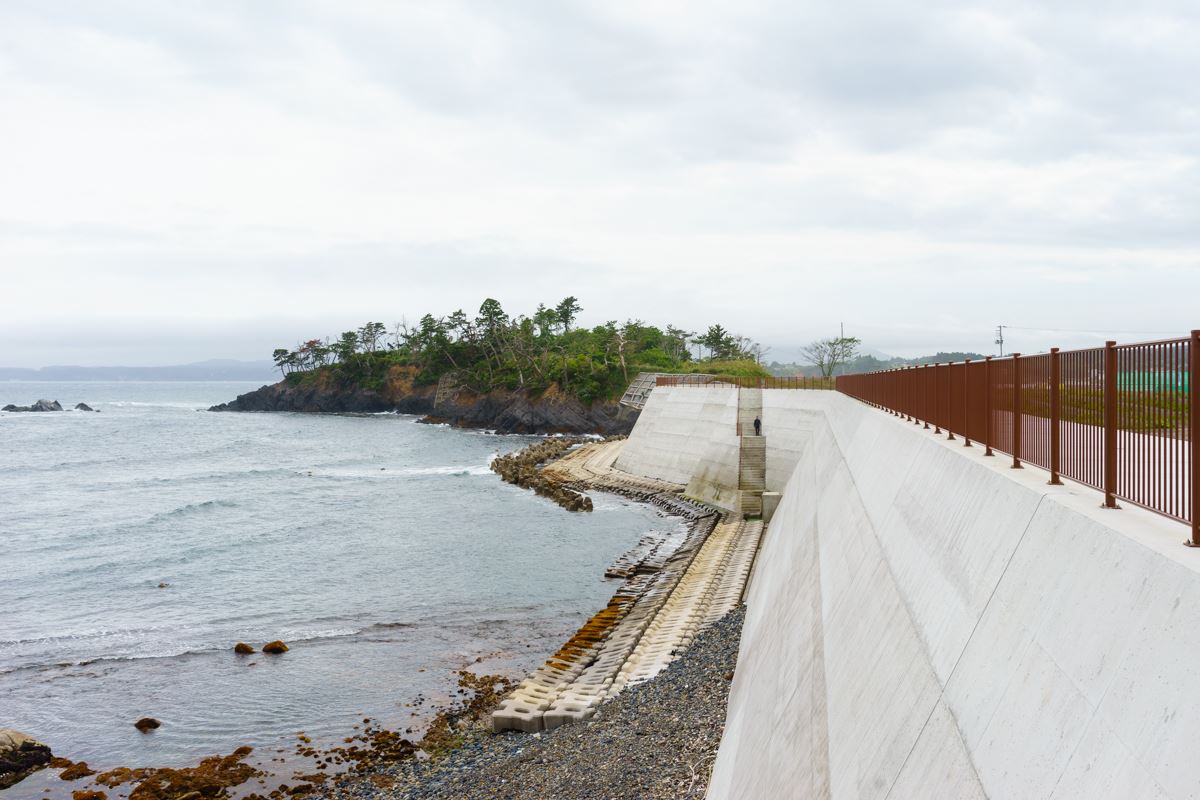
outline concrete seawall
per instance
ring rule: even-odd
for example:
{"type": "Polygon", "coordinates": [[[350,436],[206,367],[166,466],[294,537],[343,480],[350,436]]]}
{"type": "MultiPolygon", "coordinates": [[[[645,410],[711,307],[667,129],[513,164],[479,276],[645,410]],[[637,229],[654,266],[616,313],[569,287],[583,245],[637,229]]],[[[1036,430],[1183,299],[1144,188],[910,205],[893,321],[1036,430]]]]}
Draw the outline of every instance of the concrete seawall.
{"type": "MultiPolygon", "coordinates": [[[[723,741],[710,785],[709,798],[1200,798],[1200,587],[1200,552],[1183,547],[1184,527],[1136,508],[1102,510],[1098,493],[1078,486],[1050,487],[1039,469],[1009,470],[1010,458],[993,458],[832,392],[764,391],[762,423],[767,440],[767,485],[785,494],[764,540],[747,597],[748,609],[723,741]]],[[[736,416],[736,393],[728,388],[655,390],[618,466],[630,472],[685,482],[701,469],[721,473],[719,442],[736,416]]]]}

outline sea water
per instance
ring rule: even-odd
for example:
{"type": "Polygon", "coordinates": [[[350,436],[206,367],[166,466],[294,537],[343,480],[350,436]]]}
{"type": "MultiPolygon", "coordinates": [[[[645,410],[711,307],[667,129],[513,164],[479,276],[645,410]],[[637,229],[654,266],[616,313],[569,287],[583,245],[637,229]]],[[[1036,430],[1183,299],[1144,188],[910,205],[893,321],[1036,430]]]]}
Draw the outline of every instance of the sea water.
{"type": "Polygon", "coordinates": [[[255,387],[237,383],[64,383],[0,382],[0,405],[56,398],[67,408],[84,401],[100,412],[0,413],[0,727],[12,727],[50,744],[55,753],[99,767],[184,765],[241,746],[282,747],[302,731],[318,742],[336,743],[366,716],[400,728],[421,716],[421,699],[450,697],[457,668],[518,673],[539,663],[610,596],[615,585],[602,579],[603,568],[648,530],[672,524],[644,506],[599,494],[594,513],[570,513],[527,491],[504,483],[487,468],[490,459],[534,440],[423,424],[412,416],[220,413],[203,410],[255,387]],[[233,654],[237,641],[260,645],[279,638],[292,649],[281,656],[233,654]],[[149,715],[163,722],[151,735],[137,732],[132,722],[149,715]]]}

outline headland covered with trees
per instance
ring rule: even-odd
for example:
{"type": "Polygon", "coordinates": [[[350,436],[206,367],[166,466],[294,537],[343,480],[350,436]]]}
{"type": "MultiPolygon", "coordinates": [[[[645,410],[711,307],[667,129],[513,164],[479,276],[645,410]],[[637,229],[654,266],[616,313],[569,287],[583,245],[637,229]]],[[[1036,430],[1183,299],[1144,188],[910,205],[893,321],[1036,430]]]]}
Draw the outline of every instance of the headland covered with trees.
{"type": "Polygon", "coordinates": [[[700,333],[669,325],[659,327],[639,320],[609,321],[589,328],[576,324],[583,307],[574,296],[550,306],[541,303],[531,314],[509,314],[495,298],[485,299],[474,316],[460,310],[443,317],[426,314],[414,324],[370,322],[334,338],[310,339],[292,348],[276,348],[272,358],[283,379],[213,408],[217,411],[289,411],[359,413],[395,412],[424,415],[426,421],[490,429],[504,433],[629,433],[638,413],[618,405],[618,399],[638,372],[695,373],[745,377],[770,377],[761,363],[766,348],[715,323],[700,333]]]}
{"type": "Polygon", "coordinates": [[[373,390],[381,389],[395,366],[409,367],[414,386],[433,385],[447,375],[459,386],[481,395],[498,390],[540,393],[554,386],[562,393],[586,404],[618,398],[638,371],[754,376],[770,375],[760,362],[766,351],[762,346],[715,323],[702,333],[667,325],[663,329],[640,320],[612,321],[589,328],[576,326],[582,308],[577,298],[568,297],[551,307],[541,303],[532,314],[510,315],[495,298],[485,299],[473,317],[461,310],[440,318],[427,313],[414,325],[398,323],[390,328],[379,322],[371,322],[337,337],[304,341],[293,349],[277,348],[272,356],[286,382],[296,386],[321,380],[373,390]]]}

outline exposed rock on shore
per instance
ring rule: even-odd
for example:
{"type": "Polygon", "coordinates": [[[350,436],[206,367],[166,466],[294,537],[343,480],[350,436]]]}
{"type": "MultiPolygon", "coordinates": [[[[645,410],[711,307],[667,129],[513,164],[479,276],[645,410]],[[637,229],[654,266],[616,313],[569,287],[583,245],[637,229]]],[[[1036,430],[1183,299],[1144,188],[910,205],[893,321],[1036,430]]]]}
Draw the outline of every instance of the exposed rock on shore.
{"type": "Polygon", "coordinates": [[[0,789],[5,789],[15,784],[32,772],[49,764],[53,756],[49,747],[20,732],[10,729],[0,729],[0,789]]]}
{"type": "Polygon", "coordinates": [[[565,509],[572,511],[593,511],[592,499],[583,494],[568,488],[560,481],[554,480],[539,469],[539,465],[558,457],[572,447],[587,441],[580,438],[556,438],[537,443],[511,454],[493,459],[490,466],[506,482],[530,489],[540,495],[553,500],[565,509]]]}
{"type": "Polygon", "coordinates": [[[412,368],[394,365],[378,389],[368,389],[361,386],[341,386],[322,375],[306,381],[282,381],[239,396],[235,400],[212,407],[212,411],[276,411],[362,413],[394,412],[425,415],[428,422],[447,423],[455,426],[493,429],[500,433],[595,433],[606,435],[630,432],[638,413],[614,403],[595,403],[588,406],[552,387],[537,395],[519,391],[500,390],[479,394],[460,388],[439,397],[436,385],[416,385],[412,368]]]}
{"type": "Polygon", "coordinates": [[[40,399],[30,406],[18,406],[11,404],[4,406],[0,411],[17,412],[39,412],[60,411],[64,410],[58,400],[52,401],[40,399]]]}

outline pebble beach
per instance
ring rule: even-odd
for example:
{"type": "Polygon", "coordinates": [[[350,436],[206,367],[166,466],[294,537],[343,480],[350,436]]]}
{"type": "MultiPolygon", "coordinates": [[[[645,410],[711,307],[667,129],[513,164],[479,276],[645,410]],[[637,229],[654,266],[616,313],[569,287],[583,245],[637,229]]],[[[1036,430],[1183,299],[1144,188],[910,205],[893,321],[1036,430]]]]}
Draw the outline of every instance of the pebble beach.
{"type": "Polygon", "coordinates": [[[738,607],[701,634],[683,654],[654,679],[628,689],[605,705],[593,719],[539,734],[507,733],[495,735],[481,726],[466,733],[463,745],[436,761],[404,761],[340,778],[315,795],[333,800],[384,798],[391,800],[607,800],[642,798],[703,798],[722,734],[729,690],[735,667],[745,607],[738,607]]]}

